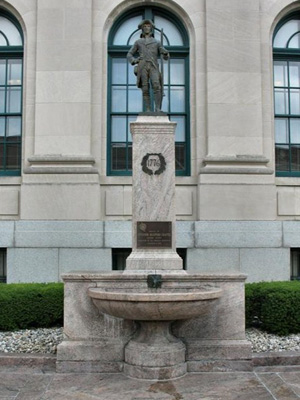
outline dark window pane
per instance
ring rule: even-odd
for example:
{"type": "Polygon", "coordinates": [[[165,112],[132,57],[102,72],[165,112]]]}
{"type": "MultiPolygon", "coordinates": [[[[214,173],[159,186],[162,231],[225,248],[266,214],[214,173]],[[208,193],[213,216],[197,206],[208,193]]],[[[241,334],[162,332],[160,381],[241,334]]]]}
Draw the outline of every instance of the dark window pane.
{"type": "Polygon", "coordinates": [[[126,144],[112,144],[112,169],[115,170],[126,170],[126,144]]]}
{"type": "Polygon", "coordinates": [[[20,169],[20,145],[18,144],[7,144],[6,149],[6,168],[7,170],[11,170],[20,169]]]}
{"type": "Polygon", "coordinates": [[[176,143],[175,148],[175,169],[178,170],[185,170],[185,144],[180,144],[176,143]]]}
{"type": "Polygon", "coordinates": [[[0,282],[6,282],[7,273],[6,268],[6,250],[4,249],[0,249],[0,282]]]}
{"type": "Polygon", "coordinates": [[[0,170],[3,170],[4,166],[4,144],[0,142],[0,170]]]}
{"type": "Polygon", "coordinates": [[[294,280],[300,280],[300,249],[298,248],[294,249],[291,249],[291,279],[294,280]]]}
{"type": "Polygon", "coordinates": [[[300,171],[300,146],[291,146],[291,159],[292,157],[291,164],[291,171],[300,171]]]}
{"type": "Polygon", "coordinates": [[[275,149],[276,169],[278,171],[289,171],[289,146],[285,146],[283,145],[281,146],[277,145],[275,149]]]}
{"type": "Polygon", "coordinates": [[[128,145],[128,169],[131,170],[132,170],[132,145],[128,145]]]}
{"type": "Polygon", "coordinates": [[[112,249],[112,269],[115,270],[124,270],[126,266],[126,260],[129,255],[130,255],[131,251],[131,249],[123,249],[117,248],[119,249],[112,249]]]}

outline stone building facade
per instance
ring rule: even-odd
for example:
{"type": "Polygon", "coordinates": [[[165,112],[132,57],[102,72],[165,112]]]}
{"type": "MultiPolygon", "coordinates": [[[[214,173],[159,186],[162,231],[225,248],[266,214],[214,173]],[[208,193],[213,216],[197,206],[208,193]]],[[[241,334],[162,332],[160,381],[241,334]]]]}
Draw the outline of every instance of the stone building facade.
{"type": "Polygon", "coordinates": [[[300,231],[300,121],[300,2],[288,0],[160,0],[154,1],[120,0],[0,0],[0,275],[8,282],[38,282],[59,281],[61,273],[72,270],[112,270],[114,259],[119,260],[131,247],[131,142],[129,124],[140,111],[140,91],[135,87],[134,76],[124,57],[133,40],[138,37],[137,24],[144,18],[153,18],[158,36],[164,31],[163,40],[171,55],[170,61],[164,64],[165,91],[164,106],[171,119],[177,122],[176,141],[176,158],[177,246],[185,256],[186,270],[199,272],[240,271],[248,274],[248,281],[271,280],[287,280],[299,277],[300,231]]]}

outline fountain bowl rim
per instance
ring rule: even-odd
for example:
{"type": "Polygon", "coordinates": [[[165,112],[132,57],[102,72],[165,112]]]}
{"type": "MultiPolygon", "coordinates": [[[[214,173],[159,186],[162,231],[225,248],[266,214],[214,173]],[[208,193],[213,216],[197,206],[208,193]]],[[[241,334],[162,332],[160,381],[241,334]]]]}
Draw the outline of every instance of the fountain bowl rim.
{"type": "Polygon", "coordinates": [[[101,288],[88,288],[88,295],[92,298],[98,300],[119,301],[142,302],[182,302],[197,301],[212,300],[221,297],[222,293],[222,289],[218,288],[208,289],[204,289],[193,291],[186,291],[188,292],[180,291],[172,292],[168,291],[152,292],[128,292],[123,289],[111,289],[109,290],[101,288]]]}

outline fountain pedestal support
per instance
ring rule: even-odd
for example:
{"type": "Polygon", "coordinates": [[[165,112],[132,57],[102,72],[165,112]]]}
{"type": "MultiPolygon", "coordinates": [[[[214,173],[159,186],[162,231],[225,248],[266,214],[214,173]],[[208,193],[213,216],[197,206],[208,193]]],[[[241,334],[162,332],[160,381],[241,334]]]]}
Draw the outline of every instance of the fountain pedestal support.
{"type": "Polygon", "coordinates": [[[163,380],[175,378],[182,376],[187,372],[187,366],[185,359],[186,347],[182,341],[174,336],[171,332],[171,326],[172,321],[139,321],[139,329],[135,335],[125,347],[125,357],[124,372],[127,376],[143,379],[163,380]]]}

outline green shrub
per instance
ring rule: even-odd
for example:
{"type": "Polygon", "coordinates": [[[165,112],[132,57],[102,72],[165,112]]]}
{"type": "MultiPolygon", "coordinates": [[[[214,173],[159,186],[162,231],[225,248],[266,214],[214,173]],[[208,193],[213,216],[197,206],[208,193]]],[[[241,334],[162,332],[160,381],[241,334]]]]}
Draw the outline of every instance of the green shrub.
{"type": "Polygon", "coordinates": [[[63,322],[63,283],[56,283],[42,284],[34,283],[32,284],[0,284],[0,330],[13,330],[22,329],[44,327],[62,326],[63,322]]]}
{"type": "Polygon", "coordinates": [[[286,282],[263,282],[248,284],[245,287],[246,299],[246,327],[256,326],[268,332],[283,335],[300,332],[300,281],[288,281],[286,282]]]}

